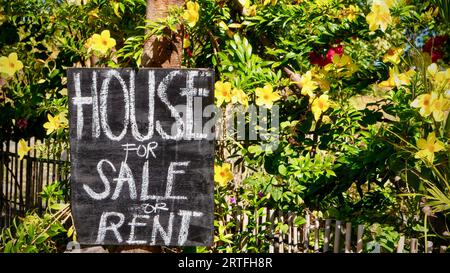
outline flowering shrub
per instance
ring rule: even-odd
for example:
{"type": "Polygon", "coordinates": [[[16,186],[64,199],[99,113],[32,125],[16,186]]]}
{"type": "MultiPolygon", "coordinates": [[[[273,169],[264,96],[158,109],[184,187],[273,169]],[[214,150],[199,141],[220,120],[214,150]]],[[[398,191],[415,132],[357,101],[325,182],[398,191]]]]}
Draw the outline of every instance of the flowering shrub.
{"type": "MultiPolygon", "coordinates": [[[[46,137],[47,141],[63,149],[68,146],[67,113],[66,67],[100,65],[115,67],[140,67],[144,41],[150,38],[183,41],[184,67],[213,67],[216,72],[215,94],[216,104],[229,117],[235,108],[250,112],[254,105],[269,112],[267,122],[272,125],[278,112],[279,128],[259,128],[259,140],[225,137],[218,140],[214,178],[215,182],[216,225],[215,244],[212,248],[198,248],[197,251],[268,251],[267,244],[257,246],[256,242],[265,242],[265,234],[233,234],[232,229],[238,224],[227,216],[239,211],[249,216],[249,231],[264,207],[303,215],[307,213],[320,218],[333,218],[373,227],[369,239],[384,241],[383,248],[390,251],[399,234],[421,237],[433,231],[436,245],[449,243],[445,227],[450,206],[448,177],[449,171],[450,87],[449,18],[442,1],[391,0],[355,1],[324,0],[316,1],[278,0],[207,0],[187,1],[185,7],[173,7],[165,19],[145,24],[145,0],[46,1],[46,6],[37,1],[7,1],[0,13],[0,76],[1,138],[26,139],[31,136],[46,137]],[[277,143],[275,149],[266,149],[263,145],[277,143]],[[274,134],[277,139],[264,136],[264,132],[274,134]]],[[[21,158],[30,150],[25,141],[19,141],[19,154],[21,158]]],[[[246,121],[247,134],[253,125],[249,117],[246,121]]],[[[287,226],[280,222],[276,232],[285,230],[287,226]]],[[[300,224],[305,220],[299,217],[295,221],[300,224]]]]}

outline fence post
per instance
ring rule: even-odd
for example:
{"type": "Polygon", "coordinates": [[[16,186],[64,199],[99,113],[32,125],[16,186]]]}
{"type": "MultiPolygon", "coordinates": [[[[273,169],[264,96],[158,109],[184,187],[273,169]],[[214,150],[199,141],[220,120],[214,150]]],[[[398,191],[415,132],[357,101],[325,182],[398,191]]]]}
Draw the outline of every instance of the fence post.
{"type": "Polygon", "coordinates": [[[334,253],[339,253],[340,249],[340,242],[341,226],[341,222],[340,220],[336,220],[334,239],[334,253]]]}
{"type": "Polygon", "coordinates": [[[323,252],[327,252],[329,249],[329,244],[331,229],[331,219],[326,219],[325,222],[325,228],[324,239],[324,243],[323,252]]]}
{"type": "Polygon", "coordinates": [[[347,222],[346,224],[345,237],[345,253],[351,253],[351,229],[352,225],[351,222],[347,222]]]}
{"type": "Polygon", "coordinates": [[[304,226],[303,233],[303,241],[304,251],[305,253],[309,251],[309,237],[310,221],[310,217],[309,213],[306,213],[305,218],[306,222],[304,226]]]}
{"type": "Polygon", "coordinates": [[[433,242],[431,241],[427,241],[426,253],[432,253],[433,249],[433,242]]]}
{"type": "MultiPolygon", "coordinates": [[[[273,234],[274,216],[274,210],[269,210],[268,208],[269,214],[268,212],[269,218],[269,234],[273,234]]],[[[274,249],[275,239],[274,237],[272,241],[269,245],[269,253],[274,253],[274,249]]]]}
{"type": "Polygon", "coordinates": [[[317,253],[319,252],[319,241],[320,237],[319,239],[320,233],[320,224],[318,219],[316,217],[315,222],[315,235],[314,248],[314,252],[317,253]]]}
{"type": "Polygon", "coordinates": [[[411,239],[410,246],[410,252],[413,253],[417,253],[418,249],[418,240],[416,238],[412,238],[414,239],[411,239]]]}
{"type": "Polygon", "coordinates": [[[405,236],[401,236],[398,243],[397,249],[397,253],[403,253],[405,241],[405,236]]]}
{"type": "Polygon", "coordinates": [[[362,253],[363,249],[363,238],[364,226],[365,225],[361,224],[359,226],[358,224],[357,239],[357,253],[362,253]]]}

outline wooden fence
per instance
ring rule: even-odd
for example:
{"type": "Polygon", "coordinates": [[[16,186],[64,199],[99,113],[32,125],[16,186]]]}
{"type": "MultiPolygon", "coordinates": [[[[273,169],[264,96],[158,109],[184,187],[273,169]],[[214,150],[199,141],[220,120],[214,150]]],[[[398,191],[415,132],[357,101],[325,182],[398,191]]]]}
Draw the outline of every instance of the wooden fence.
{"type": "MultiPolygon", "coordinates": [[[[243,252],[247,252],[248,248],[247,243],[252,238],[259,252],[264,244],[268,245],[268,253],[325,253],[329,252],[334,253],[360,253],[365,252],[363,237],[365,230],[365,226],[361,225],[353,226],[352,223],[329,219],[321,220],[309,215],[304,216],[306,222],[301,225],[295,225],[296,214],[292,213],[284,213],[266,208],[264,208],[263,213],[256,217],[252,216],[251,222],[248,215],[244,213],[237,213],[234,215],[227,215],[226,220],[219,223],[225,225],[231,221],[235,221],[237,225],[226,231],[234,236],[241,236],[239,239],[241,243],[240,247],[243,252]],[[283,230],[277,227],[280,223],[288,227],[283,230]]],[[[418,253],[420,251],[426,253],[443,253],[447,251],[447,246],[435,247],[431,241],[428,241],[426,250],[423,244],[419,245],[424,241],[416,238],[407,239],[402,235],[396,245],[396,253],[418,253]]],[[[381,245],[376,242],[374,248],[370,251],[373,253],[379,253],[383,252],[381,245]]]]}
{"type": "MultiPolygon", "coordinates": [[[[43,201],[40,194],[45,186],[57,180],[66,179],[66,171],[63,170],[67,165],[67,161],[48,156],[34,149],[21,160],[19,160],[18,151],[18,143],[13,141],[3,141],[0,145],[0,228],[9,226],[13,218],[17,216],[23,216],[26,211],[30,209],[35,209],[39,210],[45,208],[46,204],[43,201]]],[[[42,144],[40,140],[30,139],[27,144],[31,147],[35,145],[42,144]]]]}

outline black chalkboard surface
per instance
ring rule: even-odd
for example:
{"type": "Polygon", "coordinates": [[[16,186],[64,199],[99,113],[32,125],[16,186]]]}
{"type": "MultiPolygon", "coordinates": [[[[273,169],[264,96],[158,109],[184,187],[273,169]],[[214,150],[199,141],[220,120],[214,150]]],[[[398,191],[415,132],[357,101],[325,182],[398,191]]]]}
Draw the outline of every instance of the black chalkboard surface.
{"type": "Polygon", "coordinates": [[[72,212],[78,241],[82,244],[93,245],[151,245],[190,246],[211,245],[213,236],[213,210],[214,118],[210,111],[214,101],[214,71],[206,69],[148,69],[70,68],[68,72],[71,160],[71,178],[72,212]]]}

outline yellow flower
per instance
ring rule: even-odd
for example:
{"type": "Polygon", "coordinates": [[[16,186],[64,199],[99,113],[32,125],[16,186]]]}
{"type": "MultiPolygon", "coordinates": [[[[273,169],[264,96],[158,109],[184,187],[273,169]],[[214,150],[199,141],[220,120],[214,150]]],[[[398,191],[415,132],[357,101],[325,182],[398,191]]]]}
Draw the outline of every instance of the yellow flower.
{"type": "Polygon", "coordinates": [[[185,49],[190,47],[191,46],[191,42],[190,42],[189,38],[184,38],[183,41],[183,48],[185,48],[185,49]]]}
{"type": "Polygon", "coordinates": [[[243,13],[244,16],[250,16],[248,17],[256,16],[256,7],[258,6],[254,5],[249,6],[248,8],[244,8],[242,13],[243,13]]]}
{"type": "Polygon", "coordinates": [[[299,83],[302,87],[301,94],[303,95],[307,95],[311,97],[314,97],[314,93],[313,92],[318,86],[317,82],[313,81],[312,78],[312,73],[310,70],[303,75],[302,76],[299,83]]]}
{"type": "Polygon", "coordinates": [[[329,91],[330,89],[330,83],[327,79],[323,78],[319,79],[318,78],[317,82],[319,86],[322,91],[329,91]]]}
{"type": "Polygon", "coordinates": [[[389,8],[393,7],[396,3],[397,5],[397,0],[374,0],[373,3],[378,3],[383,4],[387,6],[389,8]]]}
{"type": "Polygon", "coordinates": [[[339,18],[342,19],[346,18],[347,20],[352,21],[356,20],[357,17],[359,12],[360,11],[358,7],[354,5],[350,5],[349,7],[345,8],[344,8],[340,11],[339,18]]]}
{"type": "Polygon", "coordinates": [[[265,6],[271,4],[272,6],[276,5],[276,4],[278,0],[264,0],[263,5],[265,6]]]}
{"type": "Polygon", "coordinates": [[[91,42],[93,50],[97,51],[103,55],[104,55],[112,48],[116,45],[116,43],[115,39],[111,38],[109,30],[103,30],[100,35],[95,33],[92,37],[92,42],[91,42]]]}
{"type": "Polygon", "coordinates": [[[60,128],[66,128],[68,127],[67,110],[64,111],[59,113],[58,115],[60,126],[60,128]]]}
{"type": "Polygon", "coordinates": [[[61,128],[61,124],[60,117],[59,115],[54,117],[52,115],[48,114],[47,116],[48,118],[48,122],[46,122],[43,126],[47,131],[47,135],[49,135],[60,128],[61,128]]]}
{"type": "Polygon", "coordinates": [[[221,166],[215,165],[214,168],[214,179],[219,185],[223,187],[227,185],[229,181],[233,180],[233,175],[231,171],[231,164],[227,163],[223,163],[221,166]]]}
{"type": "Polygon", "coordinates": [[[325,95],[322,95],[318,98],[314,99],[311,108],[311,110],[313,114],[316,121],[320,118],[321,114],[328,110],[330,106],[329,97],[330,96],[323,94],[325,95]]]}
{"type": "Polygon", "coordinates": [[[391,63],[395,65],[399,64],[400,62],[400,58],[403,53],[403,49],[401,48],[391,48],[393,49],[389,49],[387,53],[383,56],[383,62],[386,63],[390,62],[391,63]]]}
{"type": "Polygon", "coordinates": [[[84,45],[84,47],[88,49],[88,50],[92,49],[93,44],[93,40],[91,36],[90,38],[87,39],[84,45]]]}
{"type": "Polygon", "coordinates": [[[100,18],[101,17],[97,14],[99,13],[99,9],[98,7],[92,10],[88,13],[88,22],[91,23],[95,20],[100,18]]]}
{"type": "Polygon", "coordinates": [[[427,75],[431,77],[433,79],[434,79],[436,75],[439,71],[439,68],[437,64],[435,63],[430,64],[427,68],[427,75]]]}
{"type": "Polygon", "coordinates": [[[445,90],[450,80],[450,68],[444,71],[441,71],[436,63],[433,63],[427,67],[427,75],[433,84],[434,88],[440,90],[438,89],[443,89],[445,90]]]}
{"type": "Polygon", "coordinates": [[[412,107],[416,108],[420,108],[419,112],[421,116],[427,117],[428,116],[432,113],[431,109],[432,103],[432,95],[430,94],[421,94],[423,95],[419,95],[411,104],[412,107]]]}
{"type": "MultiPolygon", "coordinates": [[[[358,69],[358,65],[354,64],[350,56],[343,54],[341,55],[335,54],[332,59],[334,67],[338,69],[338,72],[343,72],[344,68],[346,71],[343,73],[344,77],[351,77],[355,71],[356,72],[358,69]]],[[[328,69],[332,68],[331,64],[328,64],[328,69]]]]}
{"type": "Polygon", "coordinates": [[[379,28],[384,32],[387,28],[389,24],[392,24],[392,19],[389,8],[391,4],[389,3],[393,1],[374,1],[371,8],[371,12],[366,16],[366,21],[368,22],[370,31],[374,31],[378,29],[379,28]]]}
{"type": "Polygon", "coordinates": [[[183,14],[183,18],[187,21],[187,23],[190,27],[194,27],[199,19],[199,4],[196,2],[189,1],[186,5],[187,7],[183,14]]]}
{"type": "Polygon", "coordinates": [[[274,102],[280,99],[280,95],[276,92],[274,92],[272,87],[269,83],[262,88],[256,88],[255,93],[257,97],[256,100],[256,104],[259,106],[265,105],[264,106],[270,109],[272,108],[274,102]]]}
{"type": "Polygon", "coordinates": [[[245,106],[248,106],[248,97],[246,93],[243,90],[235,88],[231,91],[231,99],[232,103],[238,103],[245,106]]]}
{"type": "Polygon", "coordinates": [[[0,73],[4,73],[8,75],[9,76],[13,76],[15,73],[23,68],[23,64],[19,59],[18,61],[18,57],[17,53],[12,52],[14,53],[10,53],[8,57],[4,56],[0,57],[0,73]]]}
{"type": "Polygon", "coordinates": [[[428,135],[428,136],[426,140],[422,138],[417,141],[417,146],[420,150],[415,154],[415,158],[421,159],[425,159],[432,163],[434,160],[434,153],[437,152],[441,151],[445,149],[444,143],[440,142],[442,141],[437,140],[434,132],[433,132],[428,135]]]}
{"type": "Polygon", "coordinates": [[[395,68],[391,68],[390,67],[389,72],[390,77],[385,81],[381,82],[378,87],[382,87],[390,89],[396,87],[398,88],[403,85],[409,85],[410,83],[411,78],[415,73],[416,72],[412,69],[404,73],[398,73],[398,70],[395,68]]]}
{"type": "Polygon", "coordinates": [[[436,93],[432,93],[431,100],[431,110],[435,121],[440,122],[444,120],[445,114],[449,109],[450,111],[450,100],[446,98],[445,99],[443,95],[439,95],[436,93]]]}
{"type": "Polygon", "coordinates": [[[220,106],[224,103],[223,102],[229,103],[231,100],[231,83],[229,82],[225,82],[219,81],[215,83],[215,97],[217,101],[217,105],[220,106]]]}
{"type": "Polygon", "coordinates": [[[332,59],[333,63],[337,68],[344,67],[348,65],[352,62],[352,60],[350,56],[344,54],[340,55],[339,54],[335,54],[332,59]]]}
{"type": "Polygon", "coordinates": [[[18,150],[19,160],[22,160],[25,155],[31,150],[31,147],[29,147],[24,139],[20,139],[18,147],[18,150]]]}

